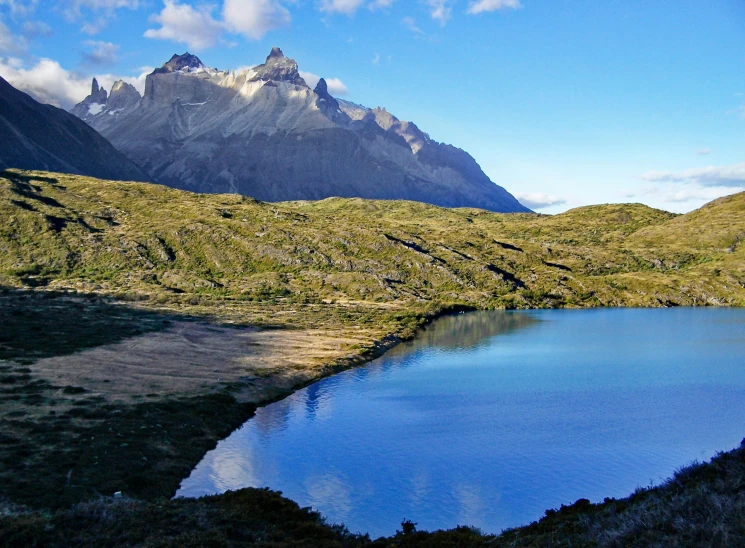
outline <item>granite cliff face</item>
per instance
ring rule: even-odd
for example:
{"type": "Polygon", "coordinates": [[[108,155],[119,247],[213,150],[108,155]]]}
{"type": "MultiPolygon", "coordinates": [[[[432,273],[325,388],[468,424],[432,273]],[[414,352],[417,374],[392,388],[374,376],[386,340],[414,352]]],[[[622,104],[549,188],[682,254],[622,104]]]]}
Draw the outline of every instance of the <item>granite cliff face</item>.
{"type": "MultiPolygon", "coordinates": [[[[51,171],[91,176],[106,179],[149,181],[147,175],[103,137],[88,125],[69,113],[53,106],[39,103],[28,95],[16,89],[0,77],[0,169],[14,168],[51,171]]],[[[107,93],[94,81],[90,104],[107,103],[107,93]]]]}
{"type": "Polygon", "coordinates": [[[126,84],[117,81],[108,98],[94,80],[91,95],[74,108],[72,112],[90,124],[159,183],[198,192],[234,192],[267,201],[323,199],[330,196],[413,200],[451,207],[469,206],[504,212],[529,211],[508,192],[491,182],[472,157],[460,149],[433,141],[412,123],[400,121],[383,109],[369,109],[333,98],[322,78],[313,91],[299,74],[297,62],[284,56],[279,48],[273,48],[264,64],[242,71],[222,71],[206,66],[192,54],[176,55],[147,77],[144,97],[126,84]]]}

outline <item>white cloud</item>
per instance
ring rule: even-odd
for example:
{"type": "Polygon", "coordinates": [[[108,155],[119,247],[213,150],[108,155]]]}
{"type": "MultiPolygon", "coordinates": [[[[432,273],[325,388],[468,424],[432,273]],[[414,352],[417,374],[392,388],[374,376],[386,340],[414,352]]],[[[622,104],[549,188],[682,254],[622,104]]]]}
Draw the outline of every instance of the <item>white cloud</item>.
{"type": "Polygon", "coordinates": [[[83,43],[90,49],[83,53],[84,64],[88,66],[95,66],[115,64],[118,59],[118,53],[120,46],[109,42],[87,40],[83,43]]]}
{"type": "Polygon", "coordinates": [[[233,32],[239,33],[251,39],[256,40],[262,39],[267,32],[276,28],[288,25],[291,21],[291,16],[288,10],[278,2],[271,0],[225,0],[223,8],[223,17],[226,27],[233,32]]]}
{"type": "Polygon", "coordinates": [[[467,12],[469,14],[480,14],[480,13],[497,11],[505,9],[518,9],[522,7],[520,0],[477,0],[469,5],[467,12]]]}
{"type": "Polygon", "coordinates": [[[15,87],[27,93],[40,102],[49,104],[68,109],[81,100],[89,93],[91,84],[90,79],[76,75],[62,68],[59,63],[50,59],[40,59],[36,65],[28,69],[20,68],[17,62],[10,62],[6,59],[0,59],[0,75],[15,87]]]}
{"type": "Polygon", "coordinates": [[[708,155],[711,153],[711,149],[709,148],[704,148],[696,151],[696,154],[700,156],[703,156],[708,155]]]}
{"type": "Polygon", "coordinates": [[[352,16],[359,8],[363,4],[364,0],[322,0],[320,7],[321,11],[329,13],[340,13],[352,16]]]}
{"type": "Polygon", "coordinates": [[[541,209],[553,206],[562,205],[566,203],[566,200],[555,196],[543,193],[539,193],[527,193],[515,194],[515,196],[521,204],[531,209],[541,209]]]}
{"type": "MultiPolygon", "coordinates": [[[[338,78],[325,78],[329,93],[333,96],[343,96],[347,94],[348,90],[345,84],[338,78]]],[[[303,71],[299,71],[300,76],[303,78],[310,88],[314,89],[320,78],[319,76],[309,72],[303,71]]]]}
{"type": "Polygon", "coordinates": [[[729,166],[710,166],[702,168],[692,168],[678,173],[662,171],[649,171],[639,177],[643,180],[653,182],[693,183],[705,187],[745,187],[745,163],[742,163],[729,166]]]}
{"type": "Polygon", "coordinates": [[[223,32],[223,25],[211,17],[211,13],[215,6],[202,6],[197,9],[188,4],[180,4],[175,0],[164,0],[164,7],[161,12],[150,17],[150,21],[162,25],[157,29],[148,29],[143,35],[148,38],[164,39],[186,44],[190,49],[199,50],[213,46],[223,32]]]}
{"type": "Polygon", "coordinates": [[[430,7],[430,14],[432,19],[438,21],[443,27],[451,17],[452,11],[449,0],[424,0],[425,4],[430,7]]]}
{"type": "Polygon", "coordinates": [[[371,62],[374,65],[379,65],[380,61],[380,55],[377,53],[375,53],[371,62]]]}
{"type": "Polygon", "coordinates": [[[367,7],[372,11],[380,9],[386,9],[391,7],[395,0],[375,0],[370,2],[367,7]]]}
{"type": "Polygon", "coordinates": [[[653,202],[666,209],[681,212],[685,212],[699,207],[706,203],[716,199],[740,191],[736,189],[723,187],[703,187],[699,185],[688,183],[665,183],[665,184],[646,187],[639,190],[625,194],[624,198],[641,199],[645,202],[653,202]]]}
{"type": "MultiPolygon", "coordinates": [[[[10,58],[0,59],[0,75],[15,87],[27,93],[40,102],[54,105],[62,108],[69,109],[82,100],[90,93],[92,76],[69,71],[61,67],[58,62],[50,59],[42,59],[28,69],[24,68],[21,60],[10,58]]],[[[120,76],[109,74],[95,75],[99,82],[105,89],[110,90],[114,81],[121,79],[133,85],[142,93],[144,92],[145,77],[153,71],[152,67],[141,67],[139,76],[120,76]]]]}

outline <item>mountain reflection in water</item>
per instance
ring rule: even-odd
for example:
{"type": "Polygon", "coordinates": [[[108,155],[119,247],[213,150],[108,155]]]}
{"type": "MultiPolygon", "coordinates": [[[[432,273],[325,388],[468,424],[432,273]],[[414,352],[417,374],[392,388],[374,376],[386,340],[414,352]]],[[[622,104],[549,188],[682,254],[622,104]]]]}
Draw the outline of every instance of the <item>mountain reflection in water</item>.
{"type": "Polygon", "coordinates": [[[745,429],[745,309],[678,309],[666,310],[618,309],[478,312],[442,317],[411,341],[402,344],[366,366],[324,379],[264,408],[206,456],[182,484],[177,496],[200,496],[250,486],[275,488],[303,506],[313,506],[333,522],[343,522],[353,531],[369,532],[372,536],[392,534],[405,517],[427,530],[470,524],[492,533],[539,518],[545,509],[571,503],[581,497],[595,501],[628,495],[634,488],[663,480],[679,467],[738,445],[745,429]]]}

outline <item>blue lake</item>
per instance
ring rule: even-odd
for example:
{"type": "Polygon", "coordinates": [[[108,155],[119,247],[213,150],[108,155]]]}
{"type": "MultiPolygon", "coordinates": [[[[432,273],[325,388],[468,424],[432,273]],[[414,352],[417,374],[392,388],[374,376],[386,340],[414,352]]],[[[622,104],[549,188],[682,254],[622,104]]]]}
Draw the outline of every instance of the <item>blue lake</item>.
{"type": "Polygon", "coordinates": [[[681,308],[675,309],[616,309],[476,312],[441,318],[410,342],[404,343],[366,366],[327,378],[257,411],[256,415],[210,452],[183,483],[177,495],[192,497],[250,486],[280,490],[289,498],[323,512],[330,522],[343,523],[353,532],[369,532],[372,537],[393,534],[405,517],[430,530],[471,524],[488,533],[540,519],[545,510],[586,498],[594,502],[630,494],[637,487],[660,483],[682,466],[737,446],[745,435],[745,309],[681,308]]]}

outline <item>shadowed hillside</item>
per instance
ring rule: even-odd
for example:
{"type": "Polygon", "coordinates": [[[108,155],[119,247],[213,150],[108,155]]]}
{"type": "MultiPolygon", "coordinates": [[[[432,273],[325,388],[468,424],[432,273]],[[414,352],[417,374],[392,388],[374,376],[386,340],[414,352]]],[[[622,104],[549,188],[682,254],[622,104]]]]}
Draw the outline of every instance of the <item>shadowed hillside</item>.
{"type": "Polygon", "coordinates": [[[42,169],[123,180],[149,181],[149,177],[96,131],[70,113],[51,105],[40,103],[28,95],[16,89],[0,77],[0,168],[42,169]]]}

